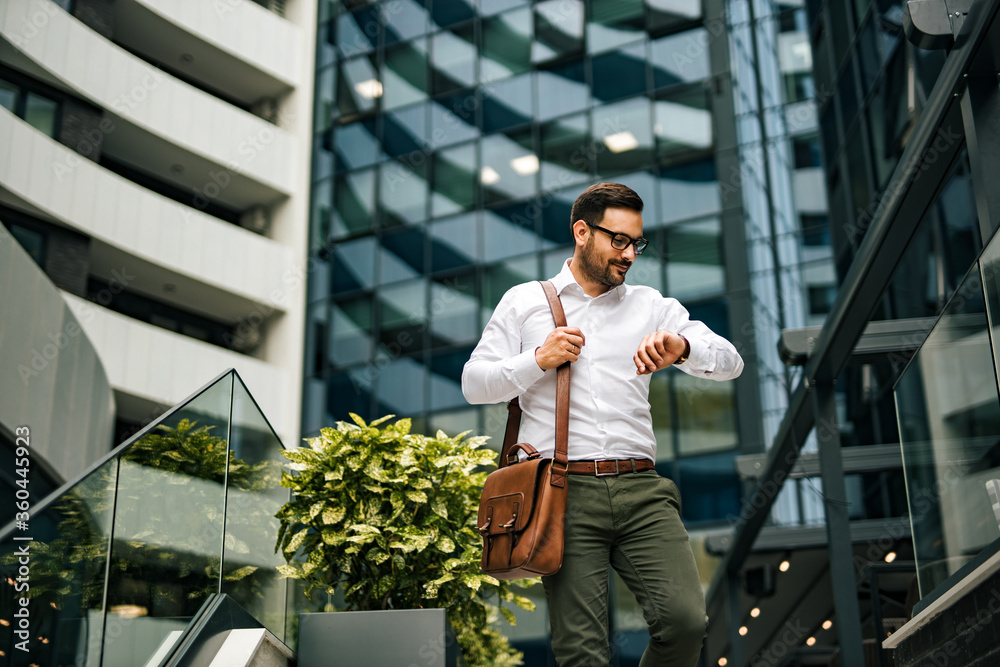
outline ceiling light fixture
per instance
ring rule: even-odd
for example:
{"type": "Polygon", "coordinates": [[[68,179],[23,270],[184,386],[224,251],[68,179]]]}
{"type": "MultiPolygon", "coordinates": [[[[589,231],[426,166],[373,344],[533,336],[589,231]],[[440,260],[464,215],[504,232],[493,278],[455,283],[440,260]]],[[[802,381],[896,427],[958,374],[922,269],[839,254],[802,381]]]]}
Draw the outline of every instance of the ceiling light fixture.
{"type": "Polygon", "coordinates": [[[605,144],[612,153],[620,153],[629,151],[639,147],[639,143],[636,137],[628,130],[616,133],[605,136],[603,140],[605,144]]]}
{"type": "Polygon", "coordinates": [[[756,618],[760,615],[760,611],[759,607],[754,607],[750,612],[751,617],[756,618]]]}
{"type": "Polygon", "coordinates": [[[376,79],[371,79],[359,82],[354,85],[355,91],[361,96],[367,99],[373,99],[381,97],[383,93],[383,87],[380,81],[376,79]]]}
{"type": "Polygon", "coordinates": [[[897,556],[896,552],[892,551],[891,551],[885,555],[884,559],[886,563],[891,563],[895,560],[897,556]]]}
{"type": "Polygon", "coordinates": [[[522,175],[530,175],[538,172],[539,168],[539,161],[536,155],[532,154],[528,154],[511,160],[510,165],[517,174],[522,175]]]}
{"type": "Polygon", "coordinates": [[[739,633],[741,636],[745,636],[748,632],[748,628],[745,626],[741,626],[739,629],[739,633]]]}
{"type": "Polygon", "coordinates": [[[782,572],[787,572],[790,567],[790,561],[786,560],[783,560],[780,564],[778,569],[782,572]]]}
{"type": "Polygon", "coordinates": [[[822,627],[825,630],[829,630],[832,626],[832,622],[831,620],[827,620],[823,622],[822,627]]]}
{"type": "Polygon", "coordinates": [[[807,646],[811,646],[815,645],[816,641],[815,637],[809,637],[805,642],[807,646]]]}
{"type": "Polygon", "coordinates": [[[728,663],[727,659],[726,657],[723,657],[719,658],[718,663],[719,667],[725,667],[728,663]]]}
{"type": "Polygon", "coordinates": [[[491,167],[485,166],[480,171],[480,180],[483,185],[492,185],[499,181],[501,177],[497,171],[491,167]]]}

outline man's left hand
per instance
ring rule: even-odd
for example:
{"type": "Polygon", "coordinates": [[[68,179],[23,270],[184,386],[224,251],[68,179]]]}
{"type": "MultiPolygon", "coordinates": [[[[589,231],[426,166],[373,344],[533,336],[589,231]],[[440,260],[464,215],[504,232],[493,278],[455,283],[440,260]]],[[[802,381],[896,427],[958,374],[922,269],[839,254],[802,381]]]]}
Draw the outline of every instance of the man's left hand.
{"type": "Polygon", "coordinates": [[[676,333],[662,330],[645,336],[642,340],[633,358],[637,369],[637,375],[646,375],[670,366],[684,353],[686,346],[685,339],[676,333]]]}

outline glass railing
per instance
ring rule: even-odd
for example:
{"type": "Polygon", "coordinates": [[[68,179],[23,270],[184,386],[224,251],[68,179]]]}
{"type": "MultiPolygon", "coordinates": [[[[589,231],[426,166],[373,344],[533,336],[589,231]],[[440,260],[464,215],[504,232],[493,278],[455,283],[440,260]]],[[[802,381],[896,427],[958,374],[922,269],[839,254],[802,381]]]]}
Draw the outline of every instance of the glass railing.
{"type": "Polygon", "coordinates": [[[161,663],[152,656],[168,656],[194,615],[212,593],[226,593],[283,641],[287,629],[288,586],[275,569],[282,561],[274,549],[278,523],[274,516],[290,492],[280,487],[282,445],[237,373],[231,369],[165,414],[89,469],[81,478],[64,486],[0,531],[0,664],[21,655],[25,664],[124,667],[161,663]]]}
{"type": "Polygon", "coordinates": [[[921,598],[926,597],[965,565],[983,554],[1000,536],[1000,514],[994,511],[990,488],[1000,484],[1000,406],[996,370],[997,327],[1000,322],[1000,284],[997,272],[1000,267],[1000,244],[995,238],[963,281],[897,383],[895,395],[914,550],[921,598]]]}

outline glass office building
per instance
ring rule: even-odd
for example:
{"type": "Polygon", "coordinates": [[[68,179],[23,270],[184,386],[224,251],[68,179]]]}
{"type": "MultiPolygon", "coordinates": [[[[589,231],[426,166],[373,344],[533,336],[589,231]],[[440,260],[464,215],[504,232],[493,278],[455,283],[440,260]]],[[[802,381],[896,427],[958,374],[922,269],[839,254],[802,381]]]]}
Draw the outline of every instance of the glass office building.
{"type": "MultiPolygon", "coordinates": [[[[825,197],[816,194],[820,170],[805,10],[795,3],[768,3],[765,17],[747,17],[721,0],[544,0],[407,0],[369,1],[322,2],[317,47],[315,129],[303,431],[307,436],[353,412],[367,419],[389,414],[412,417],[417,429],[486,433],[498,447],[506,417],[505,406],[468,406],[460,390],[461,370],[503,292],[518,283],[554,276],[572,253],[569,210],[579,193],[592,183],[613,179],[634,188],[645,200],[644,234],[652,243],[629,272],[629,283],[650,285],[686,304],[693,317],[734,341],[748,365],[742,379],[732,383],[701,382],[677,371],[653,375],[650,399],[658,442],[658,468],[677,482],[684,498],[683,512],[708,583],[714,560],[702,551],[702,535],[737,516],[744,490],[733,461],[741,453],[762,452],[787,404],[789,374],[778,358],[774,343],[781,328],[822,322],[833,277],[824,233],[825,197]],[[769,42],[753,42],[747,26],[760,19],[769,25],[769,42]]],[[[612,625],[622,636],[621,664],[644,645],[645,623],[626,595],[616,597],[612,625]]],[[[513,630],[526,648],[545,631],[543,614],[513,630]]]]}

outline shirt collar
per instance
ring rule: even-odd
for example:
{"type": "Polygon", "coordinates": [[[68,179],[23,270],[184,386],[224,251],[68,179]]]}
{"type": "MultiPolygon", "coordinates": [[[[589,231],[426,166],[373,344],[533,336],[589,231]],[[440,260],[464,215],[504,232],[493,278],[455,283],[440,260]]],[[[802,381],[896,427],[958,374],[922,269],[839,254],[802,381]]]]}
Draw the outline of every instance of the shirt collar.
{"type": "MultiPolygon", "coordinates": [[[[550,280],[556,288],[557,294],[561,295],[564,290],[571,286],[575,286],[581,295],[584,293],[582,288],[577,281],[570,268],[570,259],[567,259],[564,263],[560,272],[550,280]]],[[[610,289],[609,292],[617,296],[619,301],[624,298],[627,290],[625,283],[610,289]]]]}

